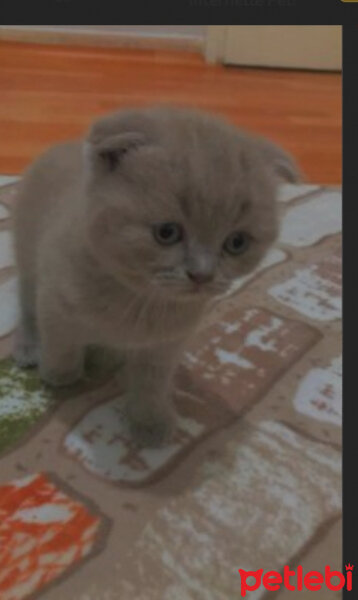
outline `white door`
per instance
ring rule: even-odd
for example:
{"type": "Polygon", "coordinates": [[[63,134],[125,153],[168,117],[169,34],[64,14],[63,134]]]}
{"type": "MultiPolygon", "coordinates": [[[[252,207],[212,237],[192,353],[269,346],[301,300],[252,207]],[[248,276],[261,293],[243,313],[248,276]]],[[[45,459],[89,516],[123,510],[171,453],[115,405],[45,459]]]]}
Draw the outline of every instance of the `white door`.
{"type": "Polygon", "coordinates": [[[315,69],[320,70],[341,70],[342,58],[341,25],[327,26],[316,25],[310,26],[293,25],[263,26],[243,25],[241,26],[209,26],[207,32],[206,57],[211,62],[221,62],[225,64],[248,66],[315,69]]]}

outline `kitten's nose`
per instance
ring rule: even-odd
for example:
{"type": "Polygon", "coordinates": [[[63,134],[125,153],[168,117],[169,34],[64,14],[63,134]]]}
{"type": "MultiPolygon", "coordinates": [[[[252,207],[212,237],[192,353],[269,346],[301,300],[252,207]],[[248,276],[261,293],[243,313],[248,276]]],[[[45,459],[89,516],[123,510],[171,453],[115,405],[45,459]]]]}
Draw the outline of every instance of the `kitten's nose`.
{"type": "Polygon", "coordinates": [[[195,270],[189,271],[189,270],[186,272],[189,279],[195,283],[200,284],[202,284],[210,282],[213,278],[213,274],[212,272],[204,271],[193,271],[195,270]]]}

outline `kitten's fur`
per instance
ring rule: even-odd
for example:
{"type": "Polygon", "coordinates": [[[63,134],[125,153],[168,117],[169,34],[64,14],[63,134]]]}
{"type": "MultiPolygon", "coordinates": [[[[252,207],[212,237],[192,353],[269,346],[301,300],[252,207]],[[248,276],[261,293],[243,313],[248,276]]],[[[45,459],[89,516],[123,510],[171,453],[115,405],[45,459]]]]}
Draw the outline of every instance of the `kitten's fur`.
{"type": "Polygon", "coordinates": [[[207,303],[213,296],[225,291],[233,279],[246,274],[255,267],[277,235],[275,199],[279,178],[294,181],[298,176],[294,163],[282,150],[265,140],[257,139],[239,131],[227,123],[204,113],[182,109],[157,107],[122,111],[96,121],[85,140],[57,145],[40,157],[26,172],[21,183],[15,217],[15,240],[20,289],[21,316],[15,353],[19,366],[39,365],[42,378],[54,386],[72,384],[82,376],[84,348],[90,343],[126,350],[127,412],[133,434],[141,444],[157,444],[164,440],[174,418],[170,390],[172,376],[183,346],[195,327],[207,303]],[[163,222],[178,222],[184,227],[184,240],[171,246],[162,246],[153,238],[152,225],[163,222]],[[253,241],[241,256],[231,256],[223,251],[223,241],[236,230],[249,233],[253,241]],[[187,271],[201,273],[212,281],[199,285],[188,279],[187,271]]]}

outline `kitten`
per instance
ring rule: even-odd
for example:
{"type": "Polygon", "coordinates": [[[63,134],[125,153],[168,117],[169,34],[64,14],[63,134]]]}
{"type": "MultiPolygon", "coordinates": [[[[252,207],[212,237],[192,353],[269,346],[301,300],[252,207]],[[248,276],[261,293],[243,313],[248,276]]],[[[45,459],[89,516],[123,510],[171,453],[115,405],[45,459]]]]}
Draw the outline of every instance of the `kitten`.
{"type": "Polygon", "coordinates": [[[18,365],[26,368],[38,363],[43,380],[54,386],[70,385],[83,375],[84,350],[90,343],[124,350],[126,354],[127,399],[126,411],[134,438],[141,445],[158,445],[166,439],[173,425],[173,408],[171,400],[171,382],[183,348],[210,300],[228,289],[233,279],[247,274],[256,266],[277,235],[275,200],[279,179],[293,181],[298,178],[296,166],[284,151],[267,141],[255,138],[208,114],[186,109],[156,107],[121,111],[95,122],[84,140],[57,145],[40,157],[25,173],[20,185],[15,217],[15,245],[18,269],[21,312],[15,355],[18,365]]]}

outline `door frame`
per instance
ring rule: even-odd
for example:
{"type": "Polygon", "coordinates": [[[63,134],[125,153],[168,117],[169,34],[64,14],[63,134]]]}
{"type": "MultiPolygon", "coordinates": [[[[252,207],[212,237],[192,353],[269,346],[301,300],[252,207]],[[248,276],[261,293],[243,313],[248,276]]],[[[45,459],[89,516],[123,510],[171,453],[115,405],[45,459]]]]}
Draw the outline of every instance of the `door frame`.
{"type": "Polygon", "coordinates": [[[223,62],[225,48],[226,36],[228,25],[208,25],[206,28],[206,32],[204,48],[204,53],[206,61],[211,64],[215,64],[223,62]]]}

